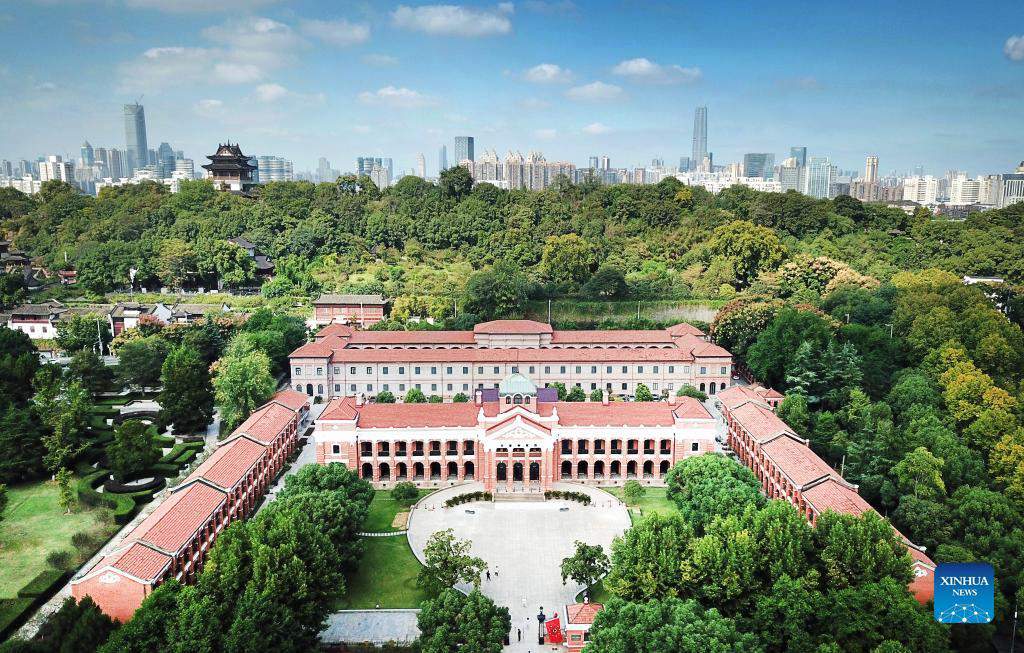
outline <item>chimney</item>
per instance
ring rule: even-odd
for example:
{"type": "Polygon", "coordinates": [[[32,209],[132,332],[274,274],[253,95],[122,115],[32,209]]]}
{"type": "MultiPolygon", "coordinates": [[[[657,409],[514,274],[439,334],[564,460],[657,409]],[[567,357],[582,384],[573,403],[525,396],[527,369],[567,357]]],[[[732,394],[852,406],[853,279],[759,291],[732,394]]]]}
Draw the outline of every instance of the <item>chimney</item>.
{"type": "Polygon", "coordinates": [[[355,399],[355,405],[360,408],[365,402],[365,395],[362,393],[357,393],[355,399]]]}
{"type": "Polygon", "coordinates": [[[602,404],[607,406],[608,405],[610,400],[610,396],[608,391],[607,388],[603,390],[602,391],[602,404]]]}
{"type": "Polygon", "coordinates": [[[482,406],[483,402],[482,396],[483,394],[481,389],[477,389],[474,393],[474,402],[476,406],[482,406]]]}

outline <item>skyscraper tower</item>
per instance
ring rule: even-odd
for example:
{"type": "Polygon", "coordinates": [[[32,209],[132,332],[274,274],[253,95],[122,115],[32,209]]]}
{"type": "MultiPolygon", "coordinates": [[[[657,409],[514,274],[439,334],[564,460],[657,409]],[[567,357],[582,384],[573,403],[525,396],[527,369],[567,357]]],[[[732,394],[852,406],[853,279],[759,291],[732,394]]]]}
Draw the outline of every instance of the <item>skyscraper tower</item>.
{"type": "Polygon", "coordinates": [[[798,147],[791,147],[791,157],[796,159],[797,166],[803,167],[807,165],[807,148],[800,146],[798,147]]]}
{"type": "Polygon", "coordinates": [[[707,132],[707,106],[698,106],[695,111],[691,160],[700,165],[704,160],[708,153],[707,132]]]}
{"type": "Polygon", "coordinates": [[[91,166],[95,163],[93,146],[87,141],[84,141],[81,147],[81,158],[83,166],[91,166]]]}
{"type": "Polygon", "coordinates": [[[426,178],[426,167],[425,156],[421,153],[416,156],[417,175],[421,178],[426,178]]]}
{"type": "Polygon", "coordinates": [[[149,153],[146,130],[144,107],[137,103],[124,105],[124,121],[127,152],[127,174],[130,175],[135,169],[143,167],[148,164],[148,157],[149,153]]]}
{"type": "Polygon", "coordinates": [[[474,161],[474,137],[470,136],[456,136],[454,140],[454,153],[455,157],[454,162],[457,166],[464,160],[474,161]]]}
{"type": "Polygon", "coordinates": [[[865,181],[869,183],[874,183],[878,181],[878,157],[875,155],[870,155],[866,157],[865,177],[865,181]]]}
{"type": "Polygon", "coordinates": [[[445,145],[442,145],[439,150],[438,163],[438,170],[439,174],[448,168],[447,155],[447,149],[445,145]]]}

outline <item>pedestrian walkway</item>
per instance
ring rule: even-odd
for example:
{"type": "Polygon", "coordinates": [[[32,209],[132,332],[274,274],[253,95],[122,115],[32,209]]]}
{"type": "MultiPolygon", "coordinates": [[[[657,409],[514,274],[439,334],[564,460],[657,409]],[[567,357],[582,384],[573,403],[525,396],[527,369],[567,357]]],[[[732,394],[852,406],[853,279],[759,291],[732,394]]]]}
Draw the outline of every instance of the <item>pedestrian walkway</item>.
{"type": "Polygon", "coordinates": [[[325,628],[320,635],[321,642],[325,644],[354,643],[372,643],[378,645],[391,643],[408,644],[415,640],[420,634],[417,624],[418,610],[382,609],[380,610],[349,610],[336,612],[329,616],[325,628]]]}

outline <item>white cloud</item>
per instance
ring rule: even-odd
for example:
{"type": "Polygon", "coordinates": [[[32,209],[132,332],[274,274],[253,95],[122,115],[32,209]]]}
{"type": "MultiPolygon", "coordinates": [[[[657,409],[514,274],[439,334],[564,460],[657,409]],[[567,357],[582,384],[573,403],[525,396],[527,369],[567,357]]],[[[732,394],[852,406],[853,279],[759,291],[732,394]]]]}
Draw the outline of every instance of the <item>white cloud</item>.
{"type": "Polygon", "coordinates": [[[507,14],[511,14],[514,13],[515,7],[513,2],[500,2],[497,6],[499,12],[507,14]]]}
{"type": "Polygon", "coordinates": [[[599,81],[596,81],[589,84],[573,87],[566,91],[566,96],[573,100],[584,101],[604,101],[617,99],[623,96],[623,90],[621,87],[599,81]]]}
{"type": "Polygon", "coordinates": [[[35,85],[35,90],[40,91],[53,91],[57,89],[57,85],[52,82],[43,82],[35,85]]]}
{"type": "Polygon", "coordinates": [[[359,101],[365,104],[378,105],[401,109],[425,107],[436,103],[433,99],[416,91],[403,87],[386,86],[374,92],[364,91],[358,95],[359,101]]]}
{"type": "Polygon", "coordinates": [[[388,55],[370,53],[372,54],[366,54],[361,57],[361,61],[365,64],[377,67],[384,67],[397,65],[399,62],[398,58],[388,55]]]}
{"type": "Polygon", "coordinates": [[[195,104],[194,109],[198,115],[209,118],[212,117],[218,117],[224,114],[224,105],[223,101],[216,99],[202,99],[195,104]]]}
{"type": "Polygon", "coordinates": [[[274,102],[287,96],[290,92],[284,87],[275,83],[257,85],[255,93],[258,100],[267,103],[274,102]]]}
{"type": "Polygon", "coordinates": [[[609,127],[599,122],[594,122],[583,127],[581,131],[586,134],[591,135],[598,135],[605,134],[611,131],[609,127]]]}
{"type": "Polygon", "coordinates": [[[370,133],[372,130],[370,126],[364,125],[351,125],[351,131],[362,134],[370,133]]]}
{"type": "Polygon", "coordinates": [[[391,13],[393,24],[397,27],[434,35],[472,37],[478,37],[505,34],[511,32],[511,22],[507,16],[510,12],[499,7],[496,11],[491,11],[465,7],[457,5],[427,5],[416,7],[401,5],[391,13]]]}
{"type": "Polygon", "coordinates": [[[527,97],[518,102],[519,107],[525,110],[537,110],[549,108],[550,103],[542,99],[531,97],[527,97]]]}
{"type": "MultiPolygon", "coordinates": [[[[125,6],[131,9],[151,9],[169,13],[215,12],[234,11],[235,7],[229,3],[210,2],[209,0],[125,0],[125,6]]],[[[278,0],[247,0],[246,7],[250,9],[275,3],[278,0]]]]}
{"type": "Polygon", "coordinates": [[[573,76],[571,71],[556,64],[546,63],[542,63],[527,70],[523,73],[523,78],[527,81],[537,83],[567,83],[571,81],[573,76]]]}
{"type": "Polygon", "coordinates": [[[546,140],[551,140],[557,137],[557,130],[552,128],[546,128],[542,129],[534,130],[534,136],[539,139],[546,140]]]}
{"type": "Polygon", "coordinates": [[[263,77],[263,73],[259,67],[253,64],[249,64],[233,62],[222,62],[215,65],[213,69],[218,79],[225,82],[238,84],[256,82],[263,77]]]}
{"type": "Polygon", "coordinates": [[[677,65],[661,65],[642,57],[622,61],[611,69],[613,74],[651,83],[666,84],[691,83],[698,81],[702,78],[702,71],[697,67],[684,67],[677,65]]]}
{"type": "Polygon", "coordinates": [[[1008,38],[1004,46],[1004,53],[1011,61],[1024,61],[1024,35],[1015,35],[1008,38]]]}
{"type": "Polygon", "coordinates": [[[330,44],[343,47],[363,43],[370,39],[370,26],[362,23],[351,23],[343,18],[335,21],[319,20],[301,20],[300,25],[301,31],[308,36],[314,37],[330,44]]]}

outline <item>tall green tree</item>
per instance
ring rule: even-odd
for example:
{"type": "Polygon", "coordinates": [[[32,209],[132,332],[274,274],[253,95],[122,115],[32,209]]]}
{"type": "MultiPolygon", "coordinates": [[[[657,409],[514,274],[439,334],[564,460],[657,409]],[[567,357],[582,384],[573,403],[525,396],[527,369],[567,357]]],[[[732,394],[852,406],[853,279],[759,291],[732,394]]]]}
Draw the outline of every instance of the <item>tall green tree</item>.
{"type": "Polygon", "coordinates": [[[765,502],[760,492],[760,485],[750,470],[742,465],[719,454],[705,454],[683,460],[670,470],[666,478],[668,498],[678,506],[683,516],[699,533],[717,517],[732,514],[741,514],[749,505],[760,506],[765,502]]]}
{"type": "Polygon", "coordinates": [[[488,567],[480,557],[470,556],[471,542],[457,539],[452,529],[444,529],[431,535],[423,549],[424,564],[417,579],[417,585],[429,593],[437,594],[460,583],[468,583],[478,587],[481,576],[488,567]]]}
{"type": "Polygon", "coordinates": [[[163,362],[161,374],[162,391],[159,398],[162,422],[174,425],[175,430],[180,433],[195,433],[202,432],[212,420],[214,409],[214,392],[208,365],[195,349],[184,345],[171,351],[163,362]]]}
{"type": "Polygon", "coordinates": [[[161,452],[154,441],[154,431],[151,426],[138,420],[126,420],[114,430],[113,440],[106,447],[107,456],[116,479],[123,481],[139,474],[160,460],[161,452]]]}
{"type": "Polygon", "coordinates": [[[509,634],[512,625],[508,607],[498,607],[492,600],[475,589],[468,596],[448,587],[435,598],[424,602],[416,620],[421,634],[418,641],[419,649],[424,653],[500,653],[504,646],[504,640],[509,634]]]}
{"type": "Polygon", "coordinates": [[[574,554],[563,559],[561,565],[561,573],[563,585],[569,579],[583,586],[587,592],[599,580],[610,571],[610,560],[601,545],[589,545],[584,542],[576,540],[574,554]]]}
{"type": "Polygon", "coordinates": [[[220,408],[222,421],[226,430],[232,430],[248,417],[253,411],[271,398],[276,388],[276,383],[270,371],[270,361],[265,353],[258,351],[238,356],[226,356],[217,362],[214,382],[216,404],[220,408]]]}

